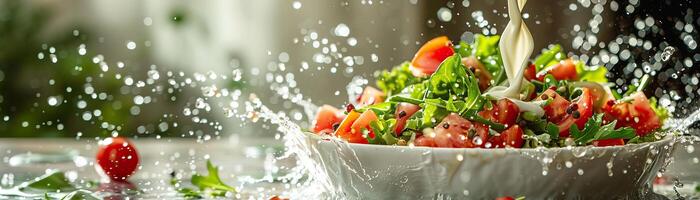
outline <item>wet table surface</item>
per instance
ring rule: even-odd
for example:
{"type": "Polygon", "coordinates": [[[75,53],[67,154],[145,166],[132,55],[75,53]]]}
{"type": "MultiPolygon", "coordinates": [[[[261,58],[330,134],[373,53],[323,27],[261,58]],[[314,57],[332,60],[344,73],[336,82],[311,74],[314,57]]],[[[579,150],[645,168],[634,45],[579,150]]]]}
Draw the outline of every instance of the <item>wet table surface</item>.
{"type": "MultiPolygon", "coordinates": [[[[282,194],[284,190],[284,184],[272,181],[253,182],[266,178],[273,177],[278,166],[291,166],[294,161],[284,160],[274,163],[270,162],[284,149],[280,141],[269,138],[252,138],[235,136],[230,138],[200,143],[193,139],[170,138],[156,139],[133,139],[140,156],[141,169],[130,179],[133,187],[140,191],[137,195],[114,196],[110,199],[177,199],[181,198],[170,184],[172,172],[188,178],[194,171],[206,174],[206,160],[210,159],[215,165],[222,167],[220,174],[224,182],[237,187],[243,199],[266,199],[273,195],[282,194]]],[[[67,139],[0,139],[0,187],[6,188],[41,175],[52,169],[64,171],[69,179],[73,179],[77,183],[95,182],[101,180],[93,164],[98,142],[91,140],[67,139]],[[51,161],[21,161],[29,155],[75,155],[80,156],[59,156],[51,161]]],[[[665,173],[666,184],[656,185],[655,192],[672,199],[677,199],[672,180],[678,179],[684,185],[677,190],[683,195],[696,199],[700,196],[696,190],[697,182],[700,182],[700,166],[698,162],[699,152],[692,149],[700,149],[700,145],[696,144],[690,151],[686,147],[676,148],[674,160],[665,173]]],[[[112,184],[100,184],[92,190],[113,191],[125,186],[112,184]]],[[[13,198],[0,196],[0,200],[13,198]]],[[[187,178],[182,181],[188,182],[187,178]]]]}

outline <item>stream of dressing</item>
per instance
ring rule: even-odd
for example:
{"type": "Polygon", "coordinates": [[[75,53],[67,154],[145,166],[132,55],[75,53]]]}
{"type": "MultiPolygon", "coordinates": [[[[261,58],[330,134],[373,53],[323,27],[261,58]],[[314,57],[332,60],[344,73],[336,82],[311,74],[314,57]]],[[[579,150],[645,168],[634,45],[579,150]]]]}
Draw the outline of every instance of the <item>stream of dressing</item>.
{"type": "Polygon", "coordinates": [[[499,42],[499,46],[508,82],[508,87],[502,86],[495,86],[486,92],[485,95],[497,99],[507,98],[513,102],[520,108],[521,112],[531,112],[538,116],[542,116],[544,113],[543,109],[537,104],[520,100],[520,92],[527,63],[533,51],[534,42],[530,32],[522,18],[521,11],[528,0],[508,0],[508,14],[510,19],[503,33],[499,42]]]}

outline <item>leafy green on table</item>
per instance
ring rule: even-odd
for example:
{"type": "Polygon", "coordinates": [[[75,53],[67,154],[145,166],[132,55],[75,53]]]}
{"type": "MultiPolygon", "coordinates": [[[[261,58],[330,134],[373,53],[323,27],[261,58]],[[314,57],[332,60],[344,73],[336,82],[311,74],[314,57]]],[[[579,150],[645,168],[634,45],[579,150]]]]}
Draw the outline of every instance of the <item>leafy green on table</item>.
{"type": "Polygon", "coordinates": [[[75,186],[71,184],[69,180],[66,178],[64,173],[60,171],[51,172],[24,183],[19,186],[19,190],[26,193],[36,193],[59,192],[68,192],[78,190],[75,186]]]}
{"type": "Polygon", "coordinates": [[[82,190],[77,190],[72,192],[60,199],[63,200],[99,200],[102,198],[99,198],[93,195],[93,193],[87,190],[84,190],[80,189],[82,190]]]}
{"type": "Polygon", "coordinates": [[[584,126],[583,130],[579,130],[575,123],[570,129],[571,136],[573,137],[576,144],[580,145],[584,145],[589,143],[595,140],[616,139],[631,139],[635,137],[634,129],[627,127],[622,127],[615,130],[616,121],[603,125],[602,118],[603,114],[597,114],[589,119],[584,126]]]}
{"type": "MultiPolygon", "coordinates": [[[[196,199],[203,198],[205,193],[213,197],[225,197],[227,193],[237,193],[237,190],[233,187],[226,184],[222,181],[219,175],[219,169],[212,164],[210,160],[207,160],[207,167],[208,175],[192,174],[191,181],[192,185],[196,186],[196,189],[185,187],[179,187],[175,189],[186,198],[196,199]]],[[[178,186],[179,180],[176,179],[175,174],[171,174],[172,178],[170,182],[171,185],[178,186]]]]}

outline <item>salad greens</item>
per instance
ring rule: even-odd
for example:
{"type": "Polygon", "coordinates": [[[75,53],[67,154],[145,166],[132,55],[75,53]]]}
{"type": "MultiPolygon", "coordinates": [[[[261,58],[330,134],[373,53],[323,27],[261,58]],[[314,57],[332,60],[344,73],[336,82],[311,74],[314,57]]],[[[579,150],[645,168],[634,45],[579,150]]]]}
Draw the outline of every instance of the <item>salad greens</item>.
{"type": "Polygon", "coordinates": [[[183,187],[179,186],[181,181],[177,179],[176,174],[173,172],[171,175],[171,179],[170,183],[176,188],[176,190],[186,198],[191,199],[199,199],[204,198],[205,194],[214,197],[225,197],[229,193],[237,194],[237,190],[233,187],[226,184],[221,180],[218,171],[220,170],[212,164],[210,160],[207,160],[207,167],[208,175],[193,174],[191,177],[191,184],[198,188],[183,187]]]}

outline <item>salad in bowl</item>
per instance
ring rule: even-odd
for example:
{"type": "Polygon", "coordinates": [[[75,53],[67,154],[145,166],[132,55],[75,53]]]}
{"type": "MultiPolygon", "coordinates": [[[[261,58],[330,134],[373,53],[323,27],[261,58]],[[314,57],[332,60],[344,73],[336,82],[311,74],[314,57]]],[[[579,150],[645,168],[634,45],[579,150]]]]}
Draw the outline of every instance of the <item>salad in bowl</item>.
{"type": "Polygon", "coordinates": [[[670,116],[665,109],[658,106],[654,98],[648,98],[642,91],[649,81],[648,76],[644,76],[638,83],[614,91],[606,78],[607,70],[604,66],[588,66],[566,54],[559,45],[551,45],[527,65],[523,76],[518,98],[495,98],[489,95],[488,91],[508,83],[498,44],[499,36],[476,35],[474,43],[460,42],[455,45],[445,36],[432,39],[420,48],[411,62],[407,62],[393,68],[375,73],[377,87],[367,86],[356,100],[341,109],[328,105],[321,106],[311,129],[316,134],[336,137],[351,143],[405,146],[419,146],[441,148],[520,148],[586,146],[612,146],[655,141],[663,138],[661,128],[664,121],[670,116]]]}

